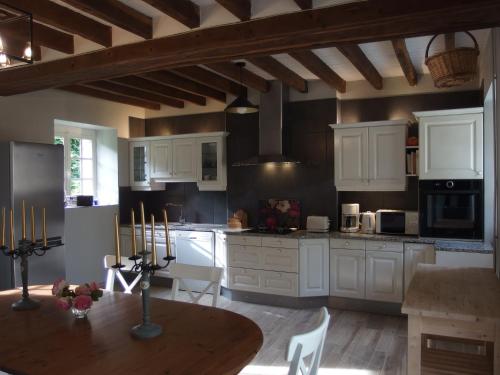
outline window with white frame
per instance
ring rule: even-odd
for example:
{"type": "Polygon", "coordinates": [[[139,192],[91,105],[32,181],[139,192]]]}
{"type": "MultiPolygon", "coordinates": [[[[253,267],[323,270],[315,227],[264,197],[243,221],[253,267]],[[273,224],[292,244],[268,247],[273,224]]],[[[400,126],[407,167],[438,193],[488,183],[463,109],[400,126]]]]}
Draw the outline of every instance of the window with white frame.
{"type": "Polygon", "coordinates": [[[97,184],[96,177],[96,133],[94,130],[79,128],[64,127],[63,129],[56,129],[54,139],[54,143],[64,145],[65,179],[65,192],[66,196],[86,195],[96,195],[96,188],[97,184]]]}

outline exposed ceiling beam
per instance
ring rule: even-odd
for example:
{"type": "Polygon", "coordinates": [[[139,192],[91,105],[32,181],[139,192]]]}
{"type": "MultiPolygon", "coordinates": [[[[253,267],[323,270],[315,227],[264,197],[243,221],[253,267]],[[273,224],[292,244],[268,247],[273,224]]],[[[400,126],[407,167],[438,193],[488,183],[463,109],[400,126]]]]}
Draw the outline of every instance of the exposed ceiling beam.
{"type": "Polygon", "coordinates": [[[346,81],[343,79],[324,62],[313,52],[309,50],[291,52],[290,55],[306,68],[330,86],[336,90],[342,93],[346,93],[346,81]]]}
{"type": "Polygon", "coordinates": [[[379,73],[358,45],[346,45],[344,46],[339,46],[337,47],[344,55],[356,68],[375,89],[380,90],[383,88],[383,79],[379,73]]]}
{"type": "Polygon", "coordinates": [[[407,2],[391,0],[378,0],[352,3],[285,14],[187,32],[107,49],[39,64],[35,66],[0,71],[0,95],[7,95],[84,82],[165,69],[239,59],[254,56],[285,53],[295,50],[311,49],[433,34],[494,27],[500,25],[500,2],[496,0],[426,0],[407,2]]]}
{"type": "Polygon", "coordinates": [[[155,110],[159,110],[162,106],[158,103],[152,102],[142,99],[139,99],[117,94],[88,87],[77,85],[72,85],[59,88],[60,89],[66,91],[83,95],[97,98],[119,103],[124,104],[155,110]]]}
{"type": "Polygon", "coordinates": [[[100,18],[116,26],[146,39],[151,39],[152,37],[153,27],[152,18],[145,15],[117,0],[62,0],[70,5],[96,17],[100,18]]]}
{"type": "Polygon", "coordinates": [[[77,12],[48,0],[2,0],[2,2],[15,8],[20,9],[32,14],[34,19],[48,25],[50,25],[70,33],[79,35],[84,38],[106,47],[110,47],[112,43],[111,27],[98,22],[77,12]]]}
{"type": "Polygon", "coordinates": [[[195,66],[185,67],[174,69],[174,73],[179,74],[185,77],[185,78],[194,80],[200,83],[221,91],[232,94],[238,96],[241,94],[246,94],[246,87],[245,87],[217,74],[203,68],[195,66]]]}
{"type": "Polygon", "coordinates": [[[289,86],[294,88],[298,91],[304,93],[308,91],[307,83],[304,79],[294,72],[282,64],[274,58],[270,56],[266,56],[264,57],[257,57],[249,58],[248,61],[255,65],[266,72],[289,86]]]}
{"type": "Polygon", "coordinates": [[[84,84],[85,86],[95,88],[100,90],[131,97],[138,99],[143,99],[148,101],[160,103],[169,106],[177,108],[183,108],[184,106],[183,101],[178,100],[166,97],[161,95],[155,94],[141,90],[107,81],[98,81],[94,82],[89,82],[84,84]]]}
{"type": "Polygon", "coordinates": [[[310,9],[312,8],[312,0],[294,0],[297,5],[303,10],[310,9]]]}
{"type": "Polygon", "coordinates": [[[206,101],[205,97],[197,95],[168,86],[163,85],[137,76],[129,76],[112,79],[112,81],[117,83],[161,95],[169,97],[176,99],[185,100],[193,103],[199,105],[206,106],[206,101]]]}
{"type": "Polygon", "coordinates": [[[74,54],[74,39],[73,35],[51,28],[39,23],[33,22],[33,44],[35,45],[42,46],[68,54],[74,54]]]}
{"type": "Polygon", "coordinates": [[[242,21],[248,21],[251,17],[251,0],[215,0],[225,8],[242,21]]]}
{"type": "Polygon", "coordinates": [[[177,75],[167,71],[158,71],[154,72],[149,72],[143,74],[140,76],[153,82],[158,82],[162,84],[178,88],[179,89],[210,98],[214,99],[221,102],[226,103],[226,95],[224,92],[216,90],[210,87],[177,75]]]}
{"type": "Polygon", "coordinates": [[[228,77],[238,82],[241,82],[245,86],[252,88],[261,92],[265,92],[269,91],[269,82],[263,78],[252,72],[247,69],[238,67],[236,64],[229,62],[222,62],[218,63],[214,63],[205,65],[210,69],[218,73],[228,77]]]}
{"type": "Polygon", "coordinates": [[[141,0],[152,6],[169,16],[175,19],[186,26],[190,28],[195,28],[200,26],[200,10],[198,5],[189,0],[141,0]]]}
{"type": "Polygon", "coordinates": [[[415,86],[417,83],[417,73],[415,68],[412,62],[409,54],[407,48],[406,43],[404,39],[393,39],[392,43],[395,53],[404,74],[410,86],[415,86]]]}

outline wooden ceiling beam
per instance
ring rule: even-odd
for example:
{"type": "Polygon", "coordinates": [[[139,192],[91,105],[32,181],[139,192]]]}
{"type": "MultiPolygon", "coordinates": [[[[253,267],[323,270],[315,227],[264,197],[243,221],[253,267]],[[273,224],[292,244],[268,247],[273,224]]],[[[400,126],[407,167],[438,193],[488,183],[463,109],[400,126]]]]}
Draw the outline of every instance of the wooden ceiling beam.
{"type": "Polygon", "coordinates": [[[39,23],[35,22],[33,24],[33,44],[36,46],[43,46],[63,53],[70,54],[74,54],[74,39],[73,35],[51,28],[39,23]]]}
{"type": "Polygon", "coordinates": [[[218,63],[207,64],[206,67],[216,72],[232,79],[243,84],[243,85],[261,92],[268,92],[270,87],[269,82],[263,78],[245,68],[240,68],[235,64],[231,62],[222,62],[218,63]]]}
{"type": "Polygon", "coordinates": [[[308,91],[307,81],[272,57],[270,56],[263,57],[258,57],[248,58],[249,63],[250,62],[282,82],[300,92],[305,93],[308,91]]]}
{"type": "Polygon", "coordinates": [[[470,30],[500,26],[500,2],[496,0],[426,0],[407,2],[392,0],[380,0],[350,3],[337,6],[320,8],[262,18],[226,25],[222,25],[111,48],[39,64],[35,67],[25,67],[0,71],[0,95],[7,95],[115,77],[138,74],[151,71],[240,59],[255,56],[285,53],[295,50],[314,49],[334,46],[347,45],[464,30],[470,30]]]}
{"type": "Polygon", "coordinates": [[[336,90],[342,93],[346,93],[346,81],[343,79],[324,62],[313,52],[309,50],[305,50],[303,51],[290,52],[290,55],[307,69],[330,86],[336,90]]]}
{"type": "Polygon", "coordinates": [[[312,7],[312,0],[294,0],[297,5],[303,10],[311,9],[312,7]]]}
{"type": "Polygon", "coordinates": [[[404,39],[395,39],[391,41],[397,58],[404,74],[410,86],[414,86],[417,85],[417,73],[415,68],[412,62],[404,39]]]}
{"type": "Polygon", "coordinates": [[[169,97],[175,99],[185,100],[198,105],[204,106],[206,105],[206,101],[205,97],[197,95],[168,86],[163,85],[137,76],[129,76],[125,77],[122,77],[110,80],[113,82],[124,85],[161,95],[169,97]]]}
{"type": "Polygon", "coordinates": [[[144,2],[159,10],[165,14],[175,19],[186,26],[192,29],[200,26],[200,10],[198,5],[189,0],[141,0],[144,2]]]}
{"type": "Polygon", "coordinates": [[[343,46],[339,46],[337,47],[340,51],[356,68],[363,76],[375,89],[380,90],[383,88],[383,79],[379,73],[358,45],[347,45],[343,46]]]}
{"type": "Polygon", "coordinates": [[[32,14],[34,19],[43,23],[65,31],[72,34],[76,34],[103,46],[110,47],[112,43],[111,27],[103,24],[63,6],[48,0],[1,0],[5,4],[32,14]]]}
{"type": "Polygon", "coordinates": [[[84,84],[84,86],[95,88],[104,91],[120,95],[128,96],[137,99],[143,99],[152,102],[160,103],[169,106],[177,108],[183,108],[184,106],[183,101],[178,100],[167,97],[138,89],[126,86],[112,82],[108,81],[97,81],[95,82],[89,82],[84,84]]]}
{"type": "Polygon", "coordinates": [[[153,25],[152,18],[145,15],[117,0],[62,0],[66,3],[89,14],[104,20],[116,26],[139,36],[145,39],[151,39],[153,32],[153,25]]]}
{"type": "Polygon", "coordinates": [[[157,71],[141,74],[140,76],[153,82],[157,82],[161,84],[173,87],[199,95],[214,99],[220,102],[226,103],[226,95],[224,92],[216,90],[210,87],[177,75],[167,71],[157,71]]]}
{"type": "Polygon", "coordinates": [[[216,0],[219,4],[225,8],[235,16],[242,21],[248,21],[251,17],[251,0],[216,0]]]}
{"type": "Polygon", "coordinates": [[[161,104],[141,99],[133,98],[131,97],[108,92],[89,87],[77,85],[71,85],[69,86],[61,87],[60,90],[62,90],[78,94],[92,97],[106,100],[123,104],[135,106],[148,109],[157,110],[161,108],[161,104]]]}
{"type": "Polygon", "coordinates": [[[183,67],[172,70],[175,73],[185,77],[185,78],[193,80],[218,90],[238,96],[241,94],[246,94],[246,87],[245,87],[215,73],[203,68],[195,66],[188,67],[183,67]]]}

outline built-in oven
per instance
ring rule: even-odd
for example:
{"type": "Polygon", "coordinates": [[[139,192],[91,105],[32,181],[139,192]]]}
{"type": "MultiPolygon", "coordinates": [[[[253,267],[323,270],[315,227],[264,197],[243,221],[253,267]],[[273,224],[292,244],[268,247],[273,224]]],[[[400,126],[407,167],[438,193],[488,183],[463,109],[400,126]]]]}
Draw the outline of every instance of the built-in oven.
{"type": "Polygon", "coordinates": [[[469,239],[483,239],[484,234],[483,215],[484,210],[483,195],[483,180],[419,180],[419,228],[420,236],[425,237],[469,239]]]}

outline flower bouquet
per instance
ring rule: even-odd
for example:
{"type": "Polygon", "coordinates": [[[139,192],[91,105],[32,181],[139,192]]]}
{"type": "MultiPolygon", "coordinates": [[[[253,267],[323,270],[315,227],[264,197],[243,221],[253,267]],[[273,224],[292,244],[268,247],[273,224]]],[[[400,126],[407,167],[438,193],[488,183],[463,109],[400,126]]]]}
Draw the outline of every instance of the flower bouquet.
{"type": "Polygon", "coordinates": [[[57,297],[56,303],[59,308],[66,311],[70,309],[76,318],[85,318],[95,300],[96,302],[103,295],[103,291],[99,287],[96,282],[86,283],[79,286],[74,289],[70,289],[69,283],[65,280],[61,278],[54,282],[51,294],[57,297]]]}

